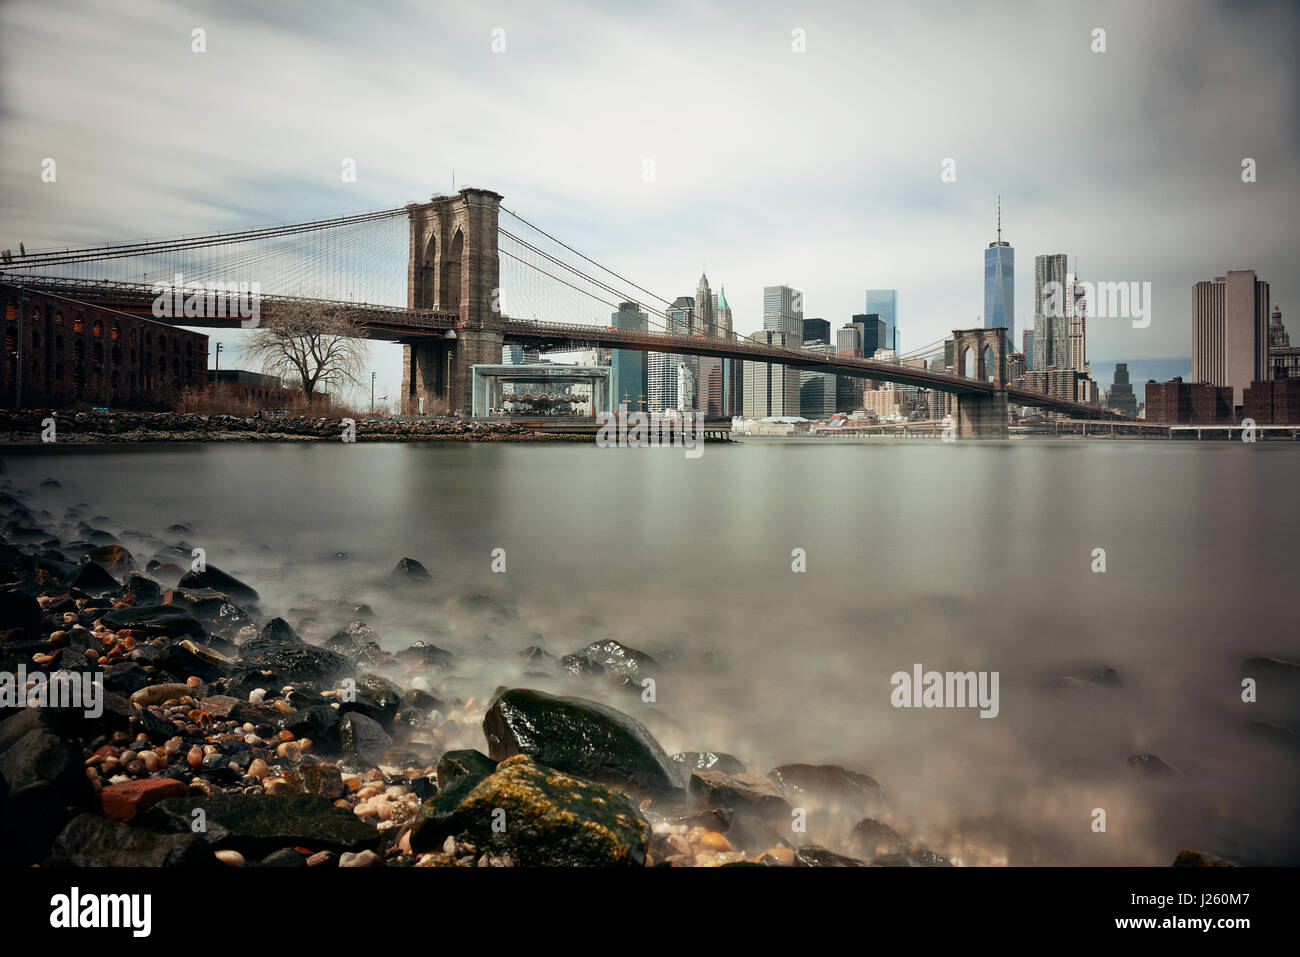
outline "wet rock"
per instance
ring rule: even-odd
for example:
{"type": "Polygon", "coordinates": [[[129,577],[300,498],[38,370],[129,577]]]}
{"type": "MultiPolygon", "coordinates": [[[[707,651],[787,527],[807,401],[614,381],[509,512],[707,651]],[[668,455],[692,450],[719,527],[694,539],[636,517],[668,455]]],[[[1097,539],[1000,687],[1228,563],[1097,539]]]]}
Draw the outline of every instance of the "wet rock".
{"type": "Polygon", "coordinates": [[[184,797],[187,792],[187,785],[181,781],[165,778],[147,778],[104,787],[101,796],[104,815],[111,820],[126,824],[139,813],[166,799],[184,797]]]}
{"type": "Polygon", "coordinates": [[[1235,863],[1205,852],[1191,849],[1183,849],[1178,854],[1172,866],[1177,867],[1235,867],[1240,866],[1235,863]]]}
{"type": "Polygon", "coordinates": [[[257,640],[265,645],[286,644],[298,645],[304,642],[286,620],[280,617],[275,617],[266,622],[257,634],[257,640]]]}
{"type": "Polygon", "coordinates": [[[547,674],[554,673],[559,667],[558,659],[539,646],[533,645],[518,652],[517,657],[525,661],[529,666],[547,674]]]}
{"type": "Polygon", "coordinates": [[[747,769],[744,764],[730,754],[719,752],[704,751],[706,752],[683,752],[670,755],[671,759],[679,764],[683,769],[685,776],[696,770],[713,770],[731,774],[745,773],[747,769]]]}
{"type": "Polygon", "coordinates": [[[485,715],[483,726],[491,759],[499,761],[523,753],[550,767],[595,780],[625,785],[652,795],[681,795],[682,784],[679,770],[642,724],[629,716],[607,706],[581,698],[564,698],[529,689],[503,691],[485,715]]]}
{"type": "Polygon", "coordinates": [[[264,867],[287,868],[307,868],[307,862],[303,855],[292,848],[285,847],[266,855],[256,866],[264,867]]]}
{"type": "Polygon", "coordinates": [[[123,590],[125,594],[135,598],[137,605],[159,604],[162,599],[162,587],[160,583],[146,575],[139,572],[131,572],[124,581],[123,590]]]}
{"type": "Polygon", "coordinates": [[[851,836],[851,841],[869,860],[884,855],[903,853],[909,849],[910,843],[905,837],[888,825],[876,819],[868,818],[858,822],[851,836]]]}
{"type": "Polygon", "coordinates": [[[204,840],[190,832],[188,825],[182,830],[164,834],[124,825],[93,814],[80,814],[72,819],[55,840],[48,862],[48,866],[101,867],[200,867],[216,866],[211,850],[204,840]]]}
{"type": "Polygon", "coordinates": [[[71,586],[92,595],[98,595],[113,591],[120,587],[118,582],[109,571],[94,561],[86,561],[77,571],[70,581],[71,586]]]}
{"type": "Polygon", "coordinates": [[[96,546],[85,556],[88,561],[96,563],[114,577],[120,577],[134,571],[136,567],[135,560],[129,551],[121,545],[115,544],[96,546]]]}
{"type": "Polygon", "coordinates": [[[178,584],[181,588],[206,588],[229,596],[237,601],[256,603],[259,599],[258,592],[250,586],[208,563],[203,571],[192,570],[183,575],[178,584]]]}
{"type": "Polygon", "coordinates": [[[579,654],[571,654],[563,657],[560,661],[560,668],[564,672],[577,677],[596,677],[605,675],[605,668],[585,655],[579,654]]]}
{"type": "Polygon", "coordinates": [[[148,677],[143,667],[134,661],[122,661],[104,668],[104,684],[105,690],[128,696],[145,687],[148,682],[148,677]]]}
{"type": "Polygon", "coordinates": [[[431,576],[427,569],[418,561],[408,557],[403,557],[396,565],[389,576],[391,581],[408,583],[417,582],[426,582],[431,580],[431,576]]]}
{"type": "Polygon", "coordinates": [[[444,667],[449,664],[454,657],[452,653],[422,640],[418,640],[407,648],[397,652],[396,657],[399,662],[409,665],[415,663],[419,663],[433,667],[444,667]]]}
{"type": "Polygon", "coordinates": [[[229,596],[207,589],[189,589],[177,588],[173,593],[173,603],[187,610],[204,624],[206,631],[225,637],[232,637],[246,626],[253,624],[253,619],[245,610],[233,602],[229,596]]]}
{"type": "Polygon", "coordinates": [[[402,703],[402,692],[394,683],[377,675],[367,673],[359,675],[356,679],[356,685],[340,704],[340,712],[358,712],[375,721],[386,728],[391,728],[395,717],[402,703]]]}
{"type": "Polygon", "coordinates": [[[834,853],[823,847],[816,845],[808,845],[799,848],[795,851],[793,865],[797,867],[865,867],[870,865],[864,861],[834,853]]]}
{"type": "Polygon", "coordinates": [[[326,704],[308,706],[283,716],[278,723],[279,727],[292,733],[297,738],[307,737],[324,750],[335,750],[341,747],[339,727],[342,716],[340,710],[326,704]]]}
{"type": "Polygon", "coordinates": [[[37,783],[49,782],[67,804],[88,807],[93,800],[93,790],[85,773],[80,750],[63,737],[43,727],[35,727],[16,739],[0,753],[0,773],[12,791],[37,783]]]}
{"type": "Polygon", "coordinates": [[[662,669],[659,663],[645,652],[624,645],[612,638],[592,643],[579,653],[617,677],[638,679],[662,669]]]}
{"type": "Polygon", "coordinates": [[[693,771],[690,778],[689,791],[698,802],[708,806],[733,808],[737,813],[752,814],[768,820],[790,820],[791,807],[773,782],[759,775],[747,773],[728,774],[721,771],[693,771]]]}
{"type": "Polygon", "coordinates": [[[1280,725],[1262,721],[1252,721],[1247,724],[1247,730],[1258,738],[1291,750],[1300,749],[1300,736],[1290,729],[1280,725]]]}
{"type": "Polygon", "coordinates": [[[128,607],[113,610],[103,615],[102,620],[109,627],[115,629],[140,629],[151,635],[204,637],[205,633],[202,623],[186,610],[172,604],[160,604],[128,607]]]}
{"type": "Polygon", "coordinates": [[[1117,670],[1111,667],[1103,667],[1091,673],[1086,679],[1091,683],[1103,687],[1115,689],[1119,689],[1123,687],[1123,683],[1117,670]]]}
{"type": "Polygon", "coordinates": [[[1177,770],[1155,754],[1149,753],[1144,753],[1129,757],[1126,763],[1128,767],[1145,775],[1156,776],[1174,776],[1180,774],[1177,770]]]}
{"type": "Polygon", "coordinates": [[[202,809],[205,815],[207,841],[215,848],[236,850],[248,857],[258,858],[287,846],[336,851],[359,850],[375,846],[380,836],[376,829],[350,812],[337,807],[327,798],[315,794],[261,795],[215,793],[211,795],[165,800],[146,811],[138,818],[138,826],[172,834],[190,833],[194,810],[202,809]]]}
{"type": "Polygon", "coordinates": [[[864,811],[882,803],[884,798],[883,789],[874,779],[862,773],[851,771],[837,765],[788,764],[777,767],[769,773],[769,777],[787,799],[797,805],[812,801],[831,806],[864,811]]]}
{"type": "MultiPolygon", "coordinates": [[[[623,791],[569,775],[544,766],[521,754],[503,761],[495,772],[466,795],[449,819],[441,822],[438,831],[459,836],[495,855],[508,855],[513,862],[525,866],[644,866],[651,830],[630,796],[623,791]],[[499,833],[492,824],[501,818],[498,811],[504,811],[505,829],[499,833]]],[[[431,825],[417,820],[412,842],[426,846],[434,841],[431,825]]]]}
{"type": "Polygon", "coordinates": [[[293,645],[283,644],[265,645],[259,642],[244,646],[239,664],[245,668],[271,671],[289,681],[311,683],[321,687],[333,684],[340,678],[353,672],[353,665],[347,658],[334,652],[310,645],[293,645]]]}
{"type": "Polygon", "coordinates": [[[345,796],[347,791],[340,772],[336,767],[324,765],[303,765],[298,770],[307,794],[314,794],[334,801],[345,796]]]}
{"type": "Polygon", "coordinates": [[[211,682],[232,675],[235,663],[209,648],[187,641],[170,643],[154,662],[158,667],[180,680],[194,675],[205,682],[211,682]]]}
{"type": "Polygon", "coordinates": [[[498,763],[478,750],[467,749],[449,751],[443,754],[437,765],[436,772],[438,786],[441,790],[448,788],[452,782],[460,778],[471,777],[477,782],[487,777],[495,771],[498,763]]]}
{"type": "Polygon", "coordinates": [[[338,866],[342,868],[353,867],[383,867],[383,860],[374,851],[366,850],[367,851],[345,853],[339,856],[338,866]]]}
{"type": "Polygon", "coordinates": [[[369,767],[378,764],[391,744],[391,739],[379,723],[358,712],[350,712],[342,716],[339,722],[338,730],[342,751],[356,763],[369,767]]]}

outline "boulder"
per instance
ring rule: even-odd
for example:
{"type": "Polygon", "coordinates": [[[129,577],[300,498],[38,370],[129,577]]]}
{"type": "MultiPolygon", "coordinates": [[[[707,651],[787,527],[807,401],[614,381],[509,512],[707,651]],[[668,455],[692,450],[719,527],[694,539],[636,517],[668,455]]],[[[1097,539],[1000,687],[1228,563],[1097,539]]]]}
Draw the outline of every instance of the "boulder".
{"type": "Polygon", "coordinates": [[[205,633],[202,623],[185,609],[172,604],[133,606],[111,610],[101,617],[105,625],[116,630],[126,628],[143,630],[150,635],[163,635],[173,637],[189,635],[203,637],[205,633]]]}
{"type": "Polygon", "coordinates": [[[381,836],[374,827],[348,811],[335,807],[331,800],[315,794],[259,795],[217,793],[212,795],[164,800],[139,816],[137,826],[171,834],[190,834],[194,810],[204,811],[207,841],[215,848],[236,850],[247,857],[260,857],[287,846],[340,852],[374,847],[381,836]]]}
{"type": "Polygon", "coordinates": [[[525,755],[517,755],[502,762],[495,772],[472,789],[445,821],[417,823],[412,843],[424,846],[435,842],[436,832],[460,836],[495,855],[505,855],[521,866],[644,866],[651,830],[629,793],[572,776],[537,763],[525,755]],[[504,821],[504,829],[493,827],[496,821],[504,821]]]}
{"type": "Polygon", "coordinates": [[[522,753],[556,770],[632,788],[653,795],[680,796],[683,787],[677,766],[641,723],[619,711],[596,702],[580,698],[558,697],[530,689],[513,689],[498,696],[484,717],[483,729],[489,745],[489,756],[498,762],[522,753]]]}
{"type": "Polygon", "coordinates": [[[202,571],[190,570],[180,579],[178,586],[182,588],[206,588],[229,596],[237,601],[256,603],[259,599],[258,592],[250,586],[208,563],[202,571]]]}
{"type": "Polygon", "coordinates": [[[174,833],[157,833],[124,825],[93,814],[80,814],[71,820],[56,839],[47,862],[48,866],[94,867],[192,867],[215,866],[215,860],[206,842],[187,827],[174,833]]]}

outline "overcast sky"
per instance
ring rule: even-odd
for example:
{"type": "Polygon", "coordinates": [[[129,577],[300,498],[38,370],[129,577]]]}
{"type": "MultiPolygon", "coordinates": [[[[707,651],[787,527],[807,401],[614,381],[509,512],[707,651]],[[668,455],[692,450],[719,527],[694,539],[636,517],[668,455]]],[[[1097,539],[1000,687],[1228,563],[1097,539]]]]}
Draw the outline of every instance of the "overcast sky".
{"type": "MultiPolygon", "coordinates": [[[[1016,335],[1032,321],[1034,254],[1063,252],[1078,258],[1082,279],[1153,283],[1152,325],[1097,319],[1089,325],[1089,353],[1099,361],[1190,356],[1191,286],[1233,268],[1256,268],[1294,328],[1299,289],[1300,73],[1295,66],[1300,4],[1128,3],[497,3],[64,3],[11,1],[0,7],[0,246],[29,247],[220,230],[394,206],[463,184],[494,188],[523,216],[652,290],[691,295],[704,263],[715,289],[724,283],[740,332],[761,327],[761,287],[782,282],[806,289],[806,313],[840,324],[862,309],[865,288],[897,288],[904,350],[975,324],[983,311],[983,248],[994,238],[995,196],[1002,195],[1004,237],[1016,247],[1016,335]],[[343,157],[357,159],[357,183],[340,181],[343,157]],[[40,182],[44,157],[57,159],[57,183],[40,182]],[[1258,182],[1242,183],[1241,162],[1256,159],[1258,182]],[[206,30],[207,53],[190,52],[195,27],[206,30]],[[1105,29],[1106,53],[1091,51],[1097,27],[1105,29]],[[942,163],[956,162],[956,182],[941,181],[942,163]],[[492,52],[496,29],[504,30],[505,52],[492,52]]],[[[381,391],[396,392],[400,367],[389,349],[376,354],[381,391]]]]}

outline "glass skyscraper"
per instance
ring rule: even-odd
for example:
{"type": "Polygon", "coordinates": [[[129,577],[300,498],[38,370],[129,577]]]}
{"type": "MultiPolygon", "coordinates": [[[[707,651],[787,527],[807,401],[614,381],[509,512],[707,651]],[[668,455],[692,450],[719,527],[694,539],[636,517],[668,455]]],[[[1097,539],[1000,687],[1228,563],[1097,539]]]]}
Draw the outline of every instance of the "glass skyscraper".
{"type": "Polygon", "coordinates": [[[983,323],[983,328],[1005,327],[1007,335],[1007,351],[1014,351],[1014,250],[1010,243],[1001,239],[1000,200],[999,196],[998,209],[997,237],[985,250],[984,264],[985,285],[983,323]]]}
{"type": "MultiPolygon", "coordinates": [[[[616,410],[623,401],[627,403],[629,411],[642,411],[647,408],[648,392],[648,378],[647,353],[638,350],[612,349],[610,358],[612,385],[611,403],[616,410]]],[[[648,315],[634,302],[620,303],[619,311],[612,315],[611,322],[614,328],[641,331],[648,331],[648,315]]]]}
{"type": "Polygon", "coordinates": [[[866,291],[866,314],[877,314],[885,321],[885,339],[877,347],[899,350],[899,332],[897,318],[897,291],[890,289],[875,289],[866,291]]]}

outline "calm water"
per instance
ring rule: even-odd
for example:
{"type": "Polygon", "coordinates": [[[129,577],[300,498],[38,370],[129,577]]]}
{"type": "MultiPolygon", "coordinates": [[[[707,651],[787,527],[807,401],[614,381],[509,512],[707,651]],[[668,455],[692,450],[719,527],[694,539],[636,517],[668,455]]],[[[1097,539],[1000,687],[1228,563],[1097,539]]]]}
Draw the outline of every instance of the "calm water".
{"type": "MultiPolygon", "coordinates": [[[[886,786],[890,821],[967,863],[1169,863],[1185,845],[1245,861],[1300,863],[1299,751],[1250,730],[1252,719],[1300,729],[1296,689],[1261,679],[1259,704],[1240,702],[1242,660],[1255,654],[1300,659],[1296,607],[1300,447],[1291,444],[1078,442],[750,441],[687,460],[680,449],[603,449],[579,444],[265,445],[5,450],[8,477],[59,518],[67,504],[84,503],[115,534],[131,528],[174,542],[165,526],[185,522],[212,563],[257,585],[266,611],[282,613],[337,596],[371,601],[385,645],[397,649],[420,637],[459,652],[452,691],[483,698],[499,685],[525,682],[512,652],[539,640],[557,657],[608,636],[675,662],[659,679],[657,704],[587,683],[579,693],[602,698],[645,721],[667,748],[727,750],[760,774],[784,762],[837,763],[866,772],[886,786]],[[916,663],[937,671],[999,671],[1000,715],[987,721],[972,711],[891,708],[889,676],[916,663]],[[403,555],[421,560],[438,580],[435,599],[393,607],[373,585],[403,555]],[[1118,669],[1124,689],[1055,690],[1044,683],[1103,666],[1118,669]],[[1124,762],[1139,752],[1154,752],[1183,772],[1174,780],[1145,779],[1124,762]],[[1107,833],[1091,831],[1093,808],[1107,809],[1107,833]],[[490,572],[494,548],[506,549],[507,573],[490,572]],[[807,573],[790,570],[794,548],[807,552],[807,573]],[[1091,572],[1094,548],[1105,548],[1107,572],[1091,572]],[[59,479],[62,490],[35,488],[46,476],[59,479]]],[[[152,551],[124,538],[144,564],[152,551]]]]}

